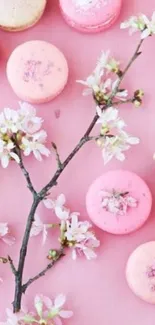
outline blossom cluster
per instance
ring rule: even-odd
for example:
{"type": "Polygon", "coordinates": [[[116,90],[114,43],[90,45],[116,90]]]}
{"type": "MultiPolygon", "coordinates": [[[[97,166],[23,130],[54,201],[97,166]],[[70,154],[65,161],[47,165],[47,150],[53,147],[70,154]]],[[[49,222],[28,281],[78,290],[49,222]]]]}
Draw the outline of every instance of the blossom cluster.
{"type": "MultiPolygon", "coordinates": [[[[99,241],[91,230],[91,224],[87,221],[79,221],[79,213],[75,212],[71,212],[68,208],[65,207],[66,200],[64,194],[60,194],[56,200],[53,200],[48,198],[43,202],[48,209],[52,209],[55,213],[59,220],[58,226],[60,227],[60,236],[59,241],[63,247],[68,247],[72,249],[72,257],[75,261],[77,254],[83,253],[88,260],[96,258],[96,254],[93,250],[100,245],[99,241]]],[[[40,220],[39,216],[35,216],[35,220],[32,227],[31,233],[31,237],[39,235],[42,231],[43,235],[43,242],[44,244],[47,236],[48,229],[53,227],[53,224],[45,224],[40,220]]]]}
{"type": "Polygon", "coordinates": [[[54,301],[47,297],[42,295],[36,295],[34,301],[34,310],[29,312],[26,307],[22,308],[20,312],[16,314],[13,313],[11,309],[6,309],[7,320],[4,322],[0,322],[0,325],[24,325],[28,324],[33,325],[31,324],[58,325],[62,325],[62,323],[61,319],[67,319],[73,316],[73,312],[68,310],[64,310],[63,307],[66,301],[66,299],[65,295],[61,294],[59,294],[55,299],[54,301]]]}
{"type": "MultiPolygon", "coordinates": [[[[128,91],[125,89],[119,89],[120,78],[122,73],[120,69],[120,63],[113,58],[109,57],[110,53],[109,51],[103,52],[97,63],[96,67],[92,74],[85,81],[79,80],[77,81],[87,87],[84,91],[84,94],[93,94],[97,103],[96,111],[98,116],[97,124],[101,124],[100,134],[97,138],[97,143],[100,148],[101,146],[104,164],[106,164],[114,157],[122,162],[125,158],[124,151],[127,151],[131,146],[139,143],[139,139],[131,136],[124,131],[125,123],[118,115],[118,109],[116,109],[111,101],[112,100],[116,99],[120,101],[127,101],[128,91]],[[112,77],[117,75],[114,81],[108,76],[112,73],[112,77]]],[[[135,92],[133,102],[140,104],[142,100],[143,92],[139,90],[135,92]]]]}
{"type": "Polygon", "coordinates": [[[97,139],[97,143],[98,145],[102,150],[102,155],[104,160],[104,164],[107,164],[114,156],[117,160],[121,161],[125,161],[125,156],[124,152],[130,149],[131,145],[134,145],[139,144],[139,138],[131,136],[126,132],[124,131],[124,127],[126,126],[125,122],[121,119],[120,119],[118,113],[119,115],[118,109],[111,107],[107,109],[102,111],[102,110],[99,106],[96,108],[99,119],[98,117],[98,119],[97,124],[101,124],[101,127],[100,134],[97,139]]]}
{"type": "Polygon", "coordinates": [[[10,160],[14,160],[19,164],[20,160],[18,153],[18,150],[21,150],[25,156],[29,156],[32,152],[36,159],[40,161],[42,160],[42,155],[49,156],[50,152],[45,146],[44,144],[46,140],[47,135],[45,131],[40,129],[43,122],[42,118],[36,116],[36,110],[31,105],[27,103],[23,103],[19,102],[20,107],[17,111],[9,108],[4,108],[3,112],[0,113],[0,158],[2,167],[6,168],[8,165],[10,160]]]}
{"type": "Polygon", "coordinates": [[[136,208],[138,204],[138,201],[128,193],[112,190],[114,191],[101,191],[100,195],[101,197],[101,206],[107,211],[113,214],[118,215],[122,215],[120,216],[126,215],[127,212],[129,208],[136,208]]]}
{"type": "MultiPolygon", "coordinates": [[[[116,60],[112,57],[110,57],[110,52],[109,50],[107,51],[102,53],[92,74],[87,77],[86,80],[77,80],[77,82],[85,86],[86,88],[83,93],[83,95],[86,95],[93,94],[97,102],[101,104],[106,105],[111,97],[111,93],[116,90],[117,85],[118,87],[119,78],[118,78],[121,74],[122,73],[120,69],[120,62],[116,60]],[[115,79],[113,81],[112,79],[115,75],[115,79]]],[[[121,100],[125,100],[125,99],[128,95],[128,91],[124,89],[122,90],[117,89],[116,93],[115,94],[115,98],[117,98],[121,100]]]]}
{"type": "Polygon", "coordinates": [[[121,29],[129,28],[129,31],[130,35],[136,32],[141,32],[141,39],[144,39],[148,37],[149,36],[153,36],[151,35],[155,34],[155,13],[154,11],[150,20],[146,15],[142,14],[141,14],[137,16],[132,16],[126,21],[121,23],[121,29]]]}

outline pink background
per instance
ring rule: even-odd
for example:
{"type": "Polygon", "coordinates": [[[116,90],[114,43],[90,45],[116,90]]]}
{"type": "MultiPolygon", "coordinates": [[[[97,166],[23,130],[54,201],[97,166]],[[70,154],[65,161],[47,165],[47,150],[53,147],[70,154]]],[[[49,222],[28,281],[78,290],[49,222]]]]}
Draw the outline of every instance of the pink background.
{"type": "MultiPolygon", "coordinates": [[[[37,107],[38,114],[45,119],[44,127],[48,130],[49,140],[56,142],[63,159],[70,152],[86,129],[94,114],[94,104],[91,98],[81,97],[82,87],[75,83],[75,79],[84,78],[93,70],[97,58],[102,50],[111,49],[113,54],[123,62],[126,62],[133,52],[138,41],[138,36],[128,37],[127,32],[119,30],[119,23],[131,14],[141,12],[151,14],[154,9],[154,0],[124,0],[120,19],[115,25],[107,31],[96,35],[89,35],[81,34],[69,28],[62,19],[58,6],[57,0],[49,0],[46,12],[40,23],[30,30],[14,34],[0,31],[1,43],[0,61],[1,99],[1,109],[6,106],[14,108],[18,107],[18,100],[10,88],[6,79],[5,72],[6,61],[13,49],[19,44],[29,40],[38,39],[50,41],[62,50],[68,60],[70,72],[69,82],[63,93],[51,103],[37,107]],[[54,113],[60,109],[60,118],[56,118],[54,113]]],[[[43,293],[50,296],[62,292],[68,295],[68,307],[74,311],[74,317],[66,323],[77,325],[81,324],[92,325],[96,324],[145,325],[153,325],[155,320],[155,307],[142,302],[131,293],[126,284],[124,273],[126,261],[130,253],[143,242],[155,239],[155,233],[154,206],[152,214],[146,225],[140,230],[133,234],[126,236],[118,236],[110,235],[96,229],[98,235],[101,241],[101,247],[98,253],[98,260],[91,262],[86,262],[83,258],[73,262],[69,256],[65,258],[44,278],[32,285],[26,294],[26,300],[31,306],[35,293],[43,293]]],[[[67,198],[68,206],[75,211],[79,210],[83,218],[88,218],[85,206],[85,197],[88,187],[94,179],[107,170],[121,168],[135,171],[146,180],[154,196],[155,193],[155,163],[152,159],[155,148],[154,140],[155,134],[154,120],[155,104],[155,89],[154,84],[155,66],[154,62],[155,44],[155,37],[147,39],[143,46],[143,54],[134,65],[130,71],[124,83],[131,91],[141,87],[145,90],[145,100],[141,109],[134,108],[129,105],[121,107],[120,114],[128,124],[128,129],[131,133],[141,138],[141,144],[128,152],[126,161],[122,164],[114,161],[104,168],[100,150],[92,143],[85,146],[61,176],[58,187],[51,192],[54,194],[64,192],[67,198]]],[[[9,251],[16,264],[18,258],[18,253],[21,242],[21,238],[31,202],[31,196],[25,185],[25,180],[17,165],[13,164],[6,170],[0,169],[0,222],[8,221],[17,240],[15,245],[9,251]]],[[[49,239],[45,247],[41,247],[41,236],[30,241],[24,276],[25,280],[46,265],[46,257],[48,249],[54,246],[52,237],[49,239]]],[[[31,157],[25,160],[26,166],[30,172],[35,186],[39,189],[49,180],[56,167],[54,155],[40,163],[31,157]]],[[[8,266],[0,265],[0,275],[5,281],[0,287],[0,316],[4,319],[4,309],[12,303],[14,286],[13,279],[8,266]]],[[[53,220],[50,212],[41,205],[38,212],[45,221],[53,220]]],[[[8,247],[0,243],[0,255],[8,253],[8,247]]]]}

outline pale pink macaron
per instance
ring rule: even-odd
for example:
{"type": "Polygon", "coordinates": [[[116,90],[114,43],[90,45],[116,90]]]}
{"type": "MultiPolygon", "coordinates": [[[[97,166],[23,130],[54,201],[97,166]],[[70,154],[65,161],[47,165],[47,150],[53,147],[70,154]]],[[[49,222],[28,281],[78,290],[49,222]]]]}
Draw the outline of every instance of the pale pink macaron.
{"type": "Polygon", "coordinates": [[[62,52],[56,47],[50,43],[43,41],[34,40],[24,43],[18,46],[12,53],[8,61],[7,66],[7,77],[10,84],[12,88],[18,97],[23,100],[32,103],[43,103],[47,102],[51,100],[59,94],[64,88],[67,82],[68,76],[68,65],[66,60],[62,52]]]}
{"type": "Polygon", "coordinates": [[[78,30],[84,32],[92,33],[101,31],[106,29],[114,23],[118,17],[120,13],[122,2],[122,0],[59,0],[62,14],[67,23],[78,30]]]}
{"type": "Polygon", "coordinates": [[[141,227],[145,223],[149,216],[151,210],[152,202],[152,198],[151,193],[148,187],[144,181],[136,174],[132,172],[121,170],[114,170],[116,171],[111,171],[104,174],[95,181],[90,187],[87,194],[86,199],[86,205],[88,214],[92,221],[100,228],[107,232],[118,235],[131,233],[141,227]]]}
{"type": "Polygon", "coordinates": [[[149,303],[155,304],[155,241],[151,241],[143,244],[136,249],[130,256],[127,263],[126,272],[126,278],[129,286],[133,293],[143,300],[149,303]]]}

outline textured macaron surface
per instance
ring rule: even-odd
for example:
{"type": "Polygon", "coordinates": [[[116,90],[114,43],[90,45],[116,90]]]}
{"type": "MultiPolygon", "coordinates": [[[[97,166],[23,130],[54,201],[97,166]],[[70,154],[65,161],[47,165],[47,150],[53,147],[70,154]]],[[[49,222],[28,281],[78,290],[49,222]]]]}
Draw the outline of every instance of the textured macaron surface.
{"type": "Polygon", "coordinates": [[[146,302],[155,304],[155,241],[151,241],[153,242],[148,242],[143,244],[136,249],[130,256],[127,263],[126,272],[126,278],[129,286],[133,293],[146,302]]]}
{"type": "Polygon", "coordinates": [[[68,75],[68,67],[67,62],[62,52],[56,47],[50,43],[42,41],[29,41],[18,46],[12,53],[8,61],[7,68],[7,75],[9,82],[12,87],[14,91],[21,99],[29,101],[33,103],[39,103],[45,102],[53,98],[60,93],[63,89],[67,81],[68,75]]]}
{"type": "Polygon", "coordinates": [[[46,0],[0,0],[0,25],[1,27],[10,28],[14,29],[26,26],[31,25],[35,22],[44,10],[44,9],[46,5],[46,0]]]}
{"type": "Polygon", "coordinates": [[[93,26],[91,27],[105,23],[110,20],[114,17],[117,16],[120,10],[121,6],[122,0],[60,0],[60,5],[63,12],[66,17],[66,18],[71,19],[76,23],[85,26],[93,26]]]}
{"type": "Polygon", "coordinates": [[[95,224],[102,229],[108,232],[115,234],[126,234],[134,231],[143,225],[149,216],[151,210],[152,202],[152,197],[149,189],[145,182],[136,174],[128,171],[120,170],[114,170],[116,171],[111,171],[104,174],[95,181],[90,187],[87,194],[86,201],[87,210],[90,217],[95,224]],[[128,207],[125,214],[121,214],[112,213],[105,207],[103,207],[102,192],[107,192],[111,193],[113,191],[120,193],[128,193],[128,196],[136,200],[137,204],[136,207],[128,207]]]}

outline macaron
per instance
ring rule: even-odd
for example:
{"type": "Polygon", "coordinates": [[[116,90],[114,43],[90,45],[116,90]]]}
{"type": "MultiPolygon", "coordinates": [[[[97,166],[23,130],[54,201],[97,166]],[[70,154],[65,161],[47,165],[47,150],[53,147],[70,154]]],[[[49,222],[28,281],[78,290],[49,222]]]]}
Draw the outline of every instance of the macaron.
{"type": "Polygon", "coordinates": [[[137,248],[135,250],[130,256],[127,263],[126,270],[126,276],[127,282],[130,288],[134,294],[143,300],[149,303],[155,304],[155,241],[150,241],[152,242],[148,242],[141,245],[137,248]]]}
{"type": "Polygon", "coordinates": [[[93,33],[102,31],[108,28],[115,22],[119,15],[121,10],[122,0],[59,0],[61,12],[66,22],[71,26],[82,32],[93,33]]]}
{"type": "Polygon", "coordinates": [[[111,171],[104,174],[96,180],[90,187],[87,194],[86,199],[86,205],[88,214],[90,218],[98,227],[107,232],[114,234],[121,235],[130,233],[138,229],[145,223],[148,218],[150,214],[152,203],[152,196],[150,191],[148,187],[144,181],[136,174],[129,171],[119,170],[111,171]]]}
{"type": "Polygon", "coordinates": [[[39,41],[35,40],[24,43],[18,46],[12,53],[8,61],[6,71],[8,80],[13,90],[18,97],[23,100],[32,103],[38,104],[47,102],[51,100],[61,93],[65,86],[67,82],[68,76],[68,65],[66,60],[62,52],[56,47],[50,43],[43,41],[39,41]]]}
{"type": "Polygon", "coordinates": [[[0,0],[0,28],[1,28],[8,31],[21,31],[30,27],[39,21],[45,9],[46,4],[48,0],[0,0]]]}

